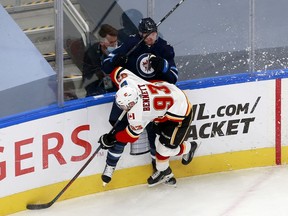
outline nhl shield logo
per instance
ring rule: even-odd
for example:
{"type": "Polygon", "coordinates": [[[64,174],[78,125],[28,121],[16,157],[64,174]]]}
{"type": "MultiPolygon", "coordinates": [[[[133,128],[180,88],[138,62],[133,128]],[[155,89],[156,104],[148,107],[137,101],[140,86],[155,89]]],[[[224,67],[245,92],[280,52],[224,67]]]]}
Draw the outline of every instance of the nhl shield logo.
{"type": "Polygon", "coordinates": [[[152,56],[156,57],[153,54],[145,53],[141,55],[140,55],[137,60],[136,65],[138,73],[144,78],[151,78],[155,76],[155,72],[153,68],[151,66],[149,62],[149,60],[152,56]]]}

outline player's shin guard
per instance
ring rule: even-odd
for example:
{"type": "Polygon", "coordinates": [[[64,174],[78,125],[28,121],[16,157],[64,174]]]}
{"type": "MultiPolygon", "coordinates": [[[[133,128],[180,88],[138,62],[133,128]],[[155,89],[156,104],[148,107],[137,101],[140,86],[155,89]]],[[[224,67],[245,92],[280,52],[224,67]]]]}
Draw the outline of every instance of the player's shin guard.
{"type": "Polygon", "coordinates": [[[156,166],[156,145],[155,147],[156,134],[154,129],[153,126],[154,123],[149,123],[146,127],[147,132],[147,136],[150,148],[150,152],[152,165],[153,173],[157,171],[156,166]]]}
{"type": "Polygon", "coordinates": [[[154,149],[150,149],[151,162],[152,164],[153,173],[157,171],[156,166],[156,150],[154,149]]]}

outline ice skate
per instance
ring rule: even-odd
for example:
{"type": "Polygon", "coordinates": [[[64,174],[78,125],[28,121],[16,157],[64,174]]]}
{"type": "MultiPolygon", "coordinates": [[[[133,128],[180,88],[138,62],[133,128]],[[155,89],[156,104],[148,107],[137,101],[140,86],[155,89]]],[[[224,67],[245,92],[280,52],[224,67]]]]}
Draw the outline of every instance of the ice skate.
{"type": "Polygon", "coordinates": [[[177,183],[177,181],[175,177],[173,177],[169,179],[162,183],[165,185],[174,187],[178,186],[176,185],[177,183]]]}
{"type": "Polygon", "coordinates": [[[107,163],[101,177],[103,182],[103,186],[107,186],[105,185],[110,182],[113,174],[115,170],[115,167],[113,166],[109,166],[107,163]]]}
{"type": "Polygon", "coordinates": [[[170,167],[169,166],[166,170],[162,171],[156,171],[153,175],[148,178],[147,183],[148,181],[148,186],[151,187],[152,187],[165,182],[167,181],[168,183],[169,179],[170,179],[174,176],[170,167]]]}
{"type": "Polygon", "coordinates": [[[194,142],[190,142],[191,146],[191,147],[190,151],[186,154],[185,153],[182,157],[182,164],[184,165],[188,165],[192,160],[194,156],[194,154],[197,148],[197,143],[193,141],[194,142]]]}

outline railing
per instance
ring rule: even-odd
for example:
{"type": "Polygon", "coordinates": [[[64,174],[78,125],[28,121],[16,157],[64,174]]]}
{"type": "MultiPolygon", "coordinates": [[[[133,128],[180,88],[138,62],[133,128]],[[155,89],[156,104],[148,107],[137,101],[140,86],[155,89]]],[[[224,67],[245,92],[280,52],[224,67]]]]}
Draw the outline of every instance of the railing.
{"type": "Polygon", "coordinates": [[[64,0],[63,4],[64,6],[64,11],[71,21],[75,26],[80,33],[83,40],[85,46],[89,45],[90,43],[90,38],[89,33],[90,35],[90,29],[88,25],[81,15],[74,6],[71,2],[70,0],[64,0]]]}

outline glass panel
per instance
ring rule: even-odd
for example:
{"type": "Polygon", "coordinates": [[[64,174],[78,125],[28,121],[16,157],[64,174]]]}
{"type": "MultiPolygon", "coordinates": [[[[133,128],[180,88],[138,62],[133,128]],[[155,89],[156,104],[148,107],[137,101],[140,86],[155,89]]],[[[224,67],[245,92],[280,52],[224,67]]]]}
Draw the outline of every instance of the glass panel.
{"type": "Polygon", "coordinates": [[[53,64],[55,58],[55,54],[54,27],[54,9],[53,0],[44,2],[40,1],[36,2],[32,0],[0,0],[0,2],[2,5],[24,32],[28,37],[34,44],[49,63],[53,64]]]}
{"type": "MultiPolygon", "coordinates": [[[[113,0],[101,1],[79,0],[73,2],[76,9],[87,24],[89,28],[89,33],[88,35],[90,43],[86,43],[81,28],[77,26],[73,17],[69,16],[69,12],[65,11],[64,20],[64,47],[68,55],[64,66],[65,79],[64,83],[65,95],[66,100],[85,97],[91,86],[91,82],[96,87],[95,94],[102,94],[110,91],[108,79],[102,79],[97,76],[97,69],[95,65],[90,67],[89,71],[83,69],[84,60],[84,56],[87,49],[100,41],[100,38],[98,34],[101,24],[110,24],[119,31],[119,40],[123,41],[128,35],[137,33],[139,29],[137,29],[139,21],[147,10],[147,5],[146,1],[115,1],[113,0]],[[89,75],[85,76],[84,83],[81,76],[84,73],[89,75]],[[141,11],[137,9],[141,7],[141,11]]],[[[88,69],[87,64],[93,64],[85,62],[88,69]]],[[[94,46],[95,50],[94,52],[98,52],[94,46]]],[[[88,53],[92,55],[96,53],[88,53]]]]}
{"type": "Polygon", "coordinates": [[[254,40],[255,50],[255,70],[260,71],[264,70],[281,69],[288,67],[288,41],[287,37],[288,33],[288,15],[287,11],[288,7],[288,0],[263,0],[259,1],[251,0],[255,2],[255,36],[254,40]]]}
{"type": "Polygon", "coordinates": [[[64,30],[63,34],[64,38],[64,100],[69,100],[78,98],[85,97],[85,92],[82,86],[82,71],[84,54],[86,47],[86,34],[89,34],[82,29],[79,19],[84,18],[78,1],[74,0],[75,1],[64,1],[64,15],[63,13],[64,30]]]}
{"type": "MultiPolygon", "coordinates": [[[[282,68],[287,67],[287,41],[285,37],[287,29],[287,14],[284,9],[288,2],[284,0],[275,1],[271,0],[258,1],[252,0],[227,0],[207,1],[198,0],[194,1],[185,1],[159,25],[159,35],[165,39],[174,47],[176,56],[175,58],[179,71],[179,81],[183,80],[217,76],[254,71],[282,68]]],[[[102,2],[100,1],[78,0],[79,10],[89,25],[91,33],[95,28],[98,31],[101,24],[107,23],[119,30],[119,39],[124,41],[122,34],[137,33],[138,21],[143,17],[151,15],[157,24],[179,1],[177,0],[166,1],[164,5],[162,0],[135,1],[123,0],[115,1],[111,0],[102,2]],[[129,16],[127,20],[127,16],[123,16],[124,12],[129,16]]],[[[83,72],[83,62],[79,59],[83,59],[84,51],[88,48],[78,41],[81,37],[79,33],[72,33],[65,30],[65,34],[71,38],[66,38],[66,43],[73,37],[72,41],[76,40],[76,44],[70,48],[67,47],[67,52],[73,52],[73,47],[77,47],[77,52],[72,53],[72,60],[78,67],[79,71],[73,73],[74,77],[83,72]]],[[[70,89],[76,89],[77,94],[75,98],[85,96],[85,91],[81,85],[80,78],[73,80],[73,85],[70,89]]],[[[99,41],[99,36],[91,35],[91,45],[99,41]]],[[[66,22],[64,26],[71,29],[76,28],[66,22]]],[[[67,71],[73,71],[71,68],[67,71]]]]}
{"type": "Polygon", "coordinates": [[[6,71],[2,75],[1,90],[0,95],[2,102],[4,99],[12,102],[1,107],[1,115],[10,115],[39,108],[48,105],[57,103],[57,86],[56,75],[54,71],[47,62],[46,54],[54,51],[49,48],[54,47],[54,18],[53,1],[36,2],[25,0],[1,0],[0,12],[1,18],[0,26],[1,30],[1,49],[3,57],[1,67],[6,71]]]}
{"type": "MultiPolygon", "coordinates": [[[[195,1],[184,1],[159,27],[160,31],[164,38],[171,43],[175,50],[177,64],[179,71],[179,80],[199,78],[246,72],[248,69],[247,60],[248,62],[248,54],[247,50],[249,38],[249,0],[225,0],[209,1],[197,0],[195,1]]],[[[179,1],[170,1],[164,4],[159,0],[155,4],[155,21],[161,20],[165,13],[173,8],[179,1]]]]}
{"type": "MultiPolygon", "coordinates": [[[[288,1],[284,0],[222,0],[210,1],[197,0],[193,1],[185,1],[159,25],[159,35],[169,42],[175,49],[175,58],[179,71],[179,80],[183,80],[217,76],[254,71],[288,68],[287,52],[288,42],[286,38],[288,27],[288,15],[285,10],[288,6],[288,1]]],[[[82,79],[84,55],[88,48],[100,40],[98,33],[101,24],[107,23],[119,30],[119,39],[123,41],[126,35],[136,33],[139,20],[144,17],[151,16],[157,24],[180,0],[171,0],[163,2],[163,0],[117,0],[96,1],[86,0],[70,0],[73,5],[87,26],[88,30],[79,26],[79,21],[72,18],[64,8],[64,100],[80,98],[86,96],[85,84],[82,79]]],[[[0,0],[1,4],[33,43],[55,71],[55,60],[54,1],[12,0],[0,0]]],[[[99,94],[107,92],[103,80],[94,77],[98,82],[99,94]]],[[[57,97],[56,87],[57,83],[55,77],[50,80],[49,92],[53,85],[53,96],[57,97]]]]}

